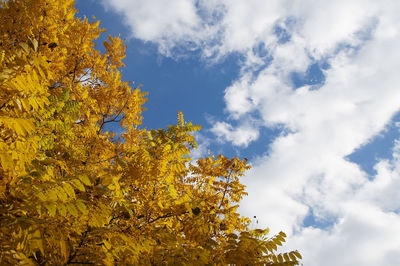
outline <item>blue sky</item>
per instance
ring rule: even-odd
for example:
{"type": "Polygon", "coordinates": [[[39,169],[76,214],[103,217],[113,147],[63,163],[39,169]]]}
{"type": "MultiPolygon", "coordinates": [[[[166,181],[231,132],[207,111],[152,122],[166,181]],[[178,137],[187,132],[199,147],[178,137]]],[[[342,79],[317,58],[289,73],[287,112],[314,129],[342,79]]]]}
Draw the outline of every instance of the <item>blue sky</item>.
{"type": "Polygon", "coordinates": [[[196,136],[200,145],[194,156],[223,153],[227,156],[247,157],[253,166],[243,181],[248,187],[249,196],[245,199],[240,210],[245,216],[257,216],[260,226],[269,226],[272,232],[283,230],[289,235],[288,247],[302,251],[305,265],[400,265],[400,193],[400,144],[399,140],[400,82],[400,35],[400,2],[396,0],[338,0],[334,1],[312,0],[265,1],[259,0],[238,1],[204,0],[129,0],[76,0],[80,16],[95,16],[108,33],[125,38],[128,46],[124,79],[143,85],[143,90],[149,92],[144,119],[144,126],[150,128],[162,128],[175,123],[177,110],[183,111],[185,118],[203,126],[203,130],[196,136]]]}

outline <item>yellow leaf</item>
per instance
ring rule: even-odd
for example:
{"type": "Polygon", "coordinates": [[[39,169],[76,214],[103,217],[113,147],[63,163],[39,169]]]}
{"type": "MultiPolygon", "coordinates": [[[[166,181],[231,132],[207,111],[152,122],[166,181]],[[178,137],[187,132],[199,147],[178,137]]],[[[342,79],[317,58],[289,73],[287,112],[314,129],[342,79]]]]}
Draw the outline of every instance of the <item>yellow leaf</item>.
{"type": "Polygon", "coordinates": [[[25,43],[22,42],[18,44],[23,48],[26,53],[29,53],[29,46],[25,43]]]}
{"type": "Polygon", "coordinates": [[[84,184],[88,186],[91,186],[92,185],[90,180],[87,175],[81,175],[80,177],[79,175],[79,180],[84,184]]]}
{"type": "Polygon", "coordinates": [[[69,253],[67,247],[66,241],[64,239],[60,239],[60,247],[61,253],[63,257],[63,258],[67,258],[69,255],[69,253]]]}
{"type": "Polygon", "coordinates": [[[77,200],[76,205],[79,210],[80,211],[84,214],[86,214],[84,215],[88,214],[88,211],[86,206],[82,201],[78,201],[77,200]]]}
{"type": "Polygon", "coordinates": [[[290,261],[289,257],[287,253],[284,253],[283,255],[285,262],[286,262],[290,261]]]}
{"type": "Polygon", "coordinates": [[[46,203],[45,206],[48,211],[50,216],[54,217],[56,213],[56,208],[55,204],[51,203],[46,203]]]}
{"type": "Polygon", "coordinates": [[[178,194],[175,188],[171,185],[169,186],[170,192],[170,194],[173,199],[176,199],[178,196],[178,194]]]}
{"type": "Polygon", "coordinates": [[[277,257],[279,263],[283,263],[283,258],[281,254],[280,253],[277,257]]]}
{"type": "Polygon", "coordinates": [[[74,198],[75,198],[75,193],[73,188],[69,183],[65,183],[62,185],[64,190],[67,194],[69,197],[74,198]]]}
{"type": "Polygon", "coordinates": [[[46,199],[45,195],[41,192],[38,192],[36,195],[40,200],[45,201],[46,199]]]}
{"type": "Polygon", "coordinates": [[[111,245],[110,242],[106,241],[108,240],[103,240],[104,245],[109,251],[111,249],[111,245]]]}
{"type": "Polygon", "coordinates": [[[19,135],[25,136],[27,133],[27,132],[22,125],[21,121],[23,120],[21,119],[15,119],[11,125],[14,130],[18,136],[19,135]]]}
{"type": "Polygon", "coordinates": [[[67,215],[67,211],[66,206],[62,203],[61,203],[57,205],[57,208],[61,216],[65,218],[67,215]]]}
{"type": "Polygon", "coordinates": [[[291,252],[290,251],[289,256],[292,261],[297,261],[297,259],[295,255],[293,253],[295,252],[291,252]]]}
{"type": "Polygon", "coordinates": [[[38,41],[34,38],[29,38],[32,44],[35,51],[37,51],[38,45],[38,41]]]}
{"type": "Polygon", "coordinates": [[[106,175],[102,177],[102,183],[104,186],[108,186],[113,183],[113,179],[111,175],[106,175]]]}
{"type": "Polygon", "coordinates": [[[43,241],[41,233],[39,230],[35,230],[33,234],[30,235],[31,239],[30,238],[30,243],[31,247],[33,250],[38,249],[40,250],[42,254],[45,254],[44,251],[43,241]]]}
{"type": "Polygon", "coordinates": [[[85,187],[84,186],[78,179],[75,179],[70,182],[72,183],[74,187],[83,192],[85,191],[85,187]]]}
{"type": "Polygon", "coordinates": [[[47,199],[51,201],[55,201],[53,202],[57,201],[57,192],[55,190],[51,189],[52,190],[48,190],[47,193],[47,199]]]}
{"type": "Polygon", "coordinates": [[[62,201],[66,201],[68,198],[68,196],[64,190],[60,187],[56,187],[55,189],[57,193],[58,198],[62,201]]]}
{"type": "Polygon", "coordinates": [[[13,167],[13,163],[11,155],[6,152],[0,152],[1,165],[3,169],[8,170],[6,169],[11,169],[13,167]]]}
{"type": "Polygon", "coordinates": [[[39,218],[41,216],[42,212],[42,207],[40,205],[36,205],[36,209],[39,215],[39,218]]]}
{"type": "Polygon", "coordinates": [[[24,111],[30,111],[30,105],[28,99],[24,98],[20,98],[20,100],[24,109],[26,110],[24,111]]]}
{"type": "Polygon", "coordinates": [[[76,217],[78,216],[78,212],[74,204],[72,203],[68,203],[66,206],[69,213],[74,216],[76,217]]]}
{"type": "Polygon", "coordinates": [[[300,259],[302,259],[302,258],[301,254],[297,251],[292,252],[300,259]]]}

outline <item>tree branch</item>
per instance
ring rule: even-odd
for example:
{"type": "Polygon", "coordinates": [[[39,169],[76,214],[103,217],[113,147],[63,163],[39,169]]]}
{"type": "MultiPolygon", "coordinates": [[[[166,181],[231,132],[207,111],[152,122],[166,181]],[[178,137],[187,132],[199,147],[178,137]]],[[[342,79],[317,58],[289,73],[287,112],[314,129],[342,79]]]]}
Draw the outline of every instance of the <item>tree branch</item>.
{"type": "Polygon", "coordinates": [[[65,265],[72,264],[77,264],[77,262],[72,262],[72,261],[76,256],[78,252],[79,248],[81,248],[86,238],[88,233],[89,233],[89,227],[84,233],[80,241],[80,242],[73,253],[71,254],[70,255],[65,265]]]}
{"type": "Polygon", "coordinates": [[[120,120],[116,121],[118,117],[119,117],[126,106],[126,105],[128,102],[128,100],[127,100],[122,107],[115,116],[116,117],[111,118],[111,119],[106,121],[106,120],[103,119],[105,118],[104,115],[100,126],[97,132],[97,134],[99,134],[103,128],[103,126],[107,123],[114,122],[118,122],[122,120],[122,117],[120,120]]]}
{"type": "Polygon", "coordinates": [[[227,192],[230,179],[231,176],[229,174],[229,177],[227,179],[223,195],[221,199],[221,201],[218,208],[219,209],[222,207],[223,201],[225,198],[227,192]]]}
{"type": "MultiPolygon", "coordinates": [[[[161,219],[173,217],[175,215],[171,213],[169,213],[164,215],[163,215],[148,221],[146,224],[143,224],[138,227],[138,229],[141,229],[144,225],[149,224],[150,224],[157,221],[161,219]]],[[[190,212],[186,211],[179,214],[175,216],[186,214],[190,212]]]]}

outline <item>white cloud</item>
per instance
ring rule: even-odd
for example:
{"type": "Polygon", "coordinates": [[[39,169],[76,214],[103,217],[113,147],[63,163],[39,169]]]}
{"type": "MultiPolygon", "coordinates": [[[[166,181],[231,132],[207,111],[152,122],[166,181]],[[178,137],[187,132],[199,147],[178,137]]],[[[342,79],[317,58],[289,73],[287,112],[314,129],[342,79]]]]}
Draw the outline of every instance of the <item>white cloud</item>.
{"type": "Polygon", "coordinates": [[[338,43],[345,42],[354,41],[354,34],[369,23],[370,19],[377,15],[377,6],[375,1],[352,0],[352,1],[341,0],[333,1],[318,1],[310,0],[308,1],[294,1],[291,11],[294,17],[300,18],[301,25],[298,29],[299,33],[305,40],[312,54],[316,56],[332,51],[338,43]]]}
{"type": "Polygon", "coordinates": [[[228,141],[232,142],[235,146],[242,146],[246,147],[249,143],[256,140],[259,136],[258,129],[249,124],[243,124],[236,128],[234,128],[229,124],[225,122],[216,122],[214,126],[209,130],[212,132],[222,141],[228,141]]]}
{"type": "Polygon", "coordinates": [[[400,141],[397,140],[395,143],[392,161],[385,160],[381,160],[375,167],[377,174],[372,181],[367,183],[362,188],[357,194],[357,200],[361,202],[366,202],[374,205],[378,207],[383,211],[388,212],[395,212],[400,213],[400,141]]]}
{"type": "Polygon", "coordinates": [[[227,105],[226,109],[228,110],[231,115],[235,118],[239,118],[240,116],[249,112],[254,108],[253,102],[249,98],[249,91],[248,89],[251,77],[248,75],[244,77],[238,82],[236,82],[231,86],[226,89],[224,98],[227,105]]]}
{"type": "Polygon", "coordinates": [[[328,230],[323,230],[316,228],[309,227],[304,229],[301,234],[296,235],[290,240],[289,245],[293,247],[302,247],[303,261],[304,265],[348,266],[357,265],[369,266],[382,265],[390,265],[394,266],[400,264],[399,255],[400,241],[397,236],[400,234],[400,220],[399,216],[392,213],[385,213],[376,208],[365,204],[357,203],[348,206],[349,212],[344,215],[332,229],[328,230]]]}
{"type": "Polygon", "coordinates": [[[305,266],[329,265],[400,265],[400,200],[399,196],[400,182],[399,144],[395,145],[393,161],[382,160],[376,165],[377,175],[369,178],[357,165],[346,160],[346,156],[381,132],[400,109],[400,35],[400,0],[346,0],[328,1],[306,0],[238,1],[205,0],[197,1],[136,1],[109,0],[107,5],[123,14],[134,37],[157,44],[164,55],[177,56],[175,48],[201,49],[204,58],[221,58],[230,53],[241,53],[244,57],[240,76],[225,91],[226,111],[230,120],[215,122],[211,130],[219,139],[240,146],[246,146],[252,141],[257,141],[261,128],[279,126],[289,129],[289,133],[278,136],[270,146],[269,155],[258,158],[245,180],[250,195],[243,203],[240,211],[249,216],[257,216],[260,224],[268,226],[275,232],[283,229],[290,234],[289,245],[303,253],[305,266]],[[309,66],[319,60],[326,60],[331,68],[324,70],[325,81],[317,91],[307,86],[295,89],[291,79],[292,72],[305,73],[309,66]],[[303,226],[302,222],[311,209],[317,219],[327,219],[331,226],[316,228],[303,226]],[[275,25],[280,25],[288,35],[283,42],[275,33],[275,25]],[[261,43],[270,59],[254,51],[261,43]],[[260,121],[248,119],[254,112],[261,116],[260,121]]]}
{"type": "Polygon", "coordinates": [[[197,142],[197,148],[192,150],[190,154],[190,158],[191,157],[193,162],[194,162],[200,158],[202,158],[208,156],[210,152],[209,148],[210,142],[210,141],[207,137],[203,136],[200,132],[195,132],[194,134],[196,142],[197,142]]]}
{"type": "MultiPolygon", "coordinates": [[[[385,22],[389,29],[384,25],[378,24],[371,40],[363,44],[359,51],[352,53],[344,50],[338,54],[331,54],[331,68],[325,72],[326,78],[325,84],[318,90],[312,91],[307,88],[297,90],[289,89],[287,79],[271,67],[260,73],[257,78],[248,88],[247,97],[253,102],[259,102],[258,108],[266,126],[283,124],[295,132],[279,138],[271,145],[270,156],[259,159],[249,177],[249,196],[245,202],[245,213],[258,211],[262,213],[260,219],[268,225],[271,207],[264,203],[289,202],[288,198],[301,205],[293,212],[294,203],[287,206],[277,205],[282,208],[274,211],[273,217],[282,225],[297,230],[289,241],[293,247],[301,249],[305,258],[304,265],[398,265],[400,253],[400,242],[397,237],[400,229],[399,201],[398,194],[400,174],[397,156],[394,162],[381,161],[376,167],[378,173],[371,182],[358,166],[345,160],[346,156],[380,132],[400,108],[400,79],[398,74],[400,53],[397,48],[400,44],[398,33],[394,34],[392,24],[398,25],[397,16],[392,15],[392,23],[385,22]],[[305,216],[304,210],[307,206],[312,208],[315,214],[320,217],[335,217],[333,228],[299,228],[300,222],[305,216]],[[271,196],[266,192],[260,194],[259,187],[269,188],[285,193],[271,196]]],[[[388,10],[385,19],[386,21],[393,10],[388,10]]]]}
{"type": "MultiPolygon", "coordinates": [[[[197,48],[201,43],[206,41],[206,36],[215,35],[213,28],[208,24],[206,19],[202,19],[198,14],[199,10],[195,5],[196,1],[192,0],[176,0],[172,1],[160,0],[148,0],[144,1],[132,0],[114,0],[108,1],[102,0],[103,5],[107,8],[115,11],[123,15],[123,21],[131,30],[132,37],[140,39],[144,41],[150,41],[158,44],[160,51],[165,55],[172,55],[172,49],[177,46],[182,45],[186,48],[193,49],[197,48]]],[[[216,8],[219,6],[210,4],[206,8],[216,8]]]]}
{"type": "Polygon", "coordinates": [[[111,7],[120,13],[124,14],[125,23],[131,27],[133,36],[147,41],[160,40],[164,38],[168,38],[171,33],[175,34],[174,38],[178,38],[179,39],[193,31],[199,25],[199,18],[196,13],[196,10],[194,6],[194,1],[188,0],[162,1],[164,0],[135,1],[123,0],[117,0],[113,1],[102,1],[106,6],[111,7]]]}
{"type": "Polygon", "coordinates": [[[242,0],[235,0],[225,6],[226,12],[220,25],[224,30],[223,40],[220,49],[223,53],[235,51],[240,51],[244,52],[255,44],[261,41],[268,43],[268,39],[273,35],[272,28],[276,21],[284,11],[282,4],[277,0],[268,1],[268,3],[262,3],[262,1],[256,0],[240,1],[242,0]]]}

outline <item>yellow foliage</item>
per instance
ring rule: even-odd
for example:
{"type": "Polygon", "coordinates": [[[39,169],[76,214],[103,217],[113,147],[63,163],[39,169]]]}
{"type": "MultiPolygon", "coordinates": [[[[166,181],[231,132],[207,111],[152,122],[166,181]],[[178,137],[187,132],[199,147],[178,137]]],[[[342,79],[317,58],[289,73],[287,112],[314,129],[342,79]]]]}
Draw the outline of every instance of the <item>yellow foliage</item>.
{"type": "Polygon", "coordinates": [[[105,52],[101,53],[95,49],[94,41],[103,31],[97,22],[77,18],[73,0],[10,0],[0,2],[0,244],[0,265],[56,265],[79,264],[112,265],[210,265],[238,264],[297,265],[301,256],[297,251],[276,255],[277,246],[282,244],[286,236],[282,233],[267,238],[267,230],[248,230],[249,218],[241,217],[236,211],[240,201],[246,194],[244,185],[239,180],[250,167],[244,159],[211,156],[194,162],[189,157],[191,150],[197,146],[192,132],[201,128],[184,121],[182,113],[178,112],[177,124],[164,129],[148,130],[140,128],[145,93],[123,81],[120,71],[126,47],[119,37],[110,37],[104,42],[105,52]],[[110,123],[119,123],[125,132],[118,135],[106,130],[110,123]]]}

